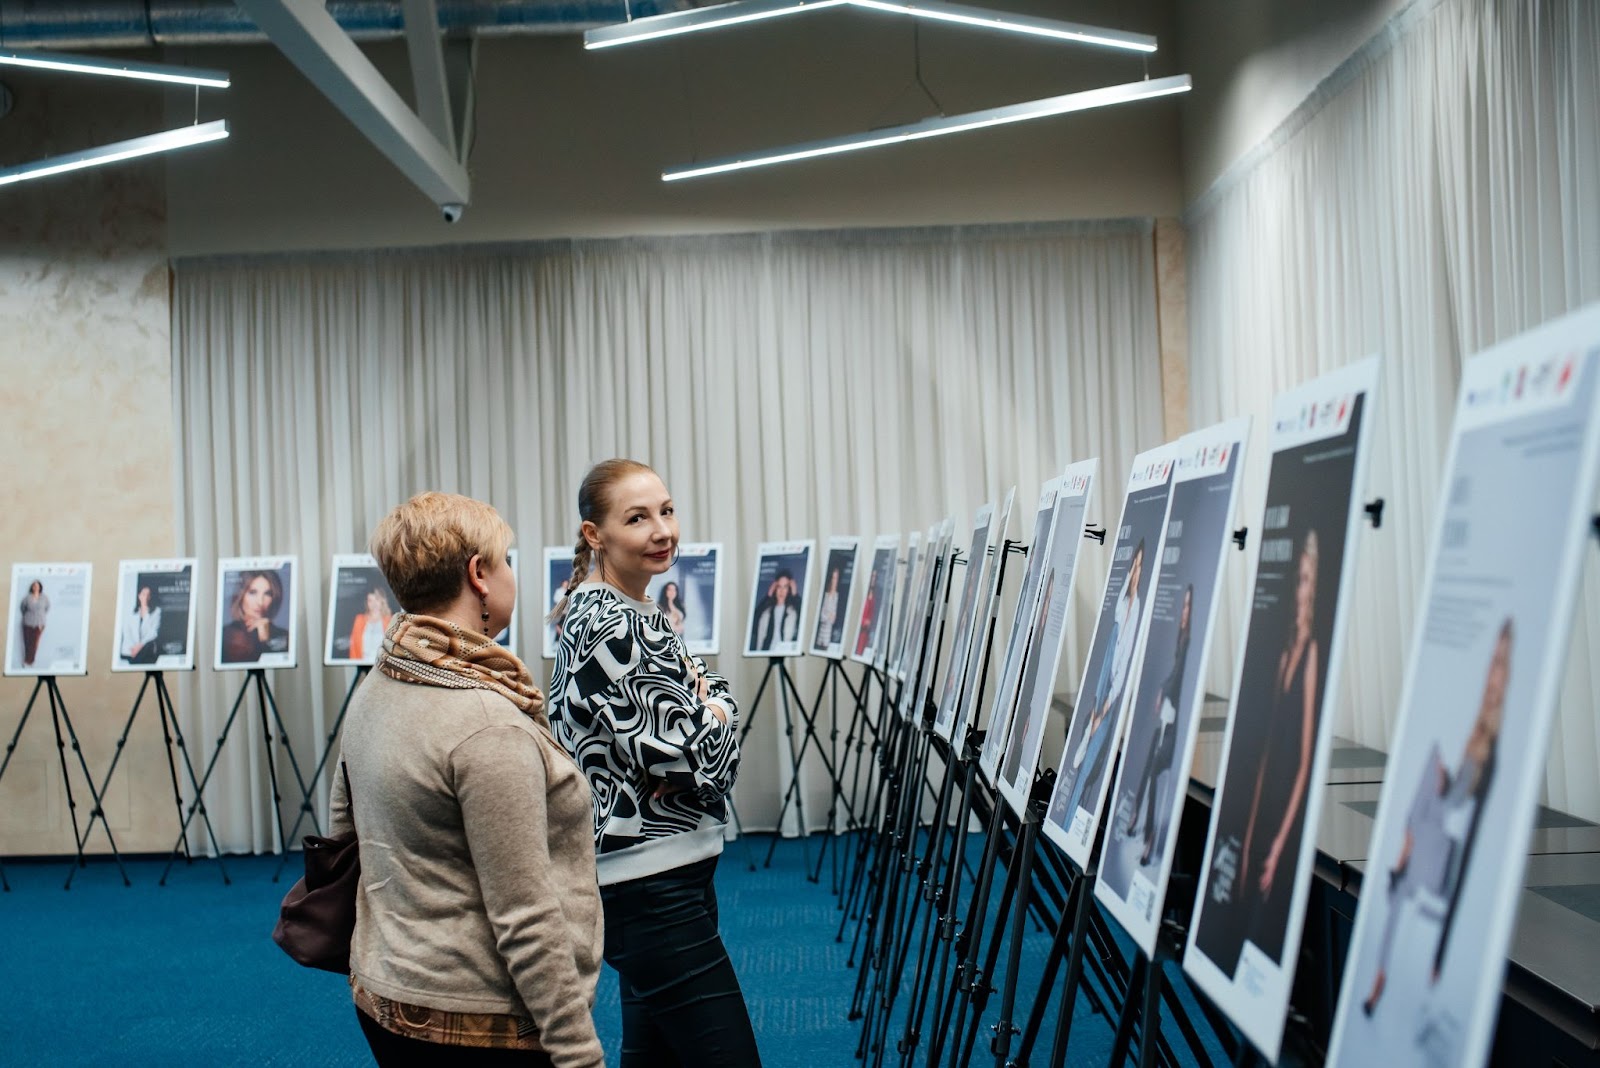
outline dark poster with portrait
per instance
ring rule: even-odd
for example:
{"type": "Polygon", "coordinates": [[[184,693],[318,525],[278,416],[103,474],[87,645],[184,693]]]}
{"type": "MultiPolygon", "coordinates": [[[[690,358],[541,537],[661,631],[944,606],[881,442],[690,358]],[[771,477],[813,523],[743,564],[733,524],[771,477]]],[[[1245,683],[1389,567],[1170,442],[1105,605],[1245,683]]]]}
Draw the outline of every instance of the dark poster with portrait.
{"type": "Polygon", "coordinates": [[[1319,816],[1327,760],[1341,649],[1340,621],[1350,585],[1353,541],[1362,519],[1359,507],[1379,364],[1374,356],[1276,398],[1273,410],[1272,449],[1251,606],[1231,708],[1195,914],[1184,959],[1184,969],[1269,1059],[1277,1059],[1308,893],[1315,842],[1305,831],[1319,816]]]}
{"type": "Polygon", "coordinates": [[[1096,901],[1128,931],[1149,959],[1154,956],[1180,818],[1187,791],[1206,668],[1225,560],[1232,554],[1243,564],[1243,555],[1232,551],[1229,539],[1249,420],[1239,419],[1181,438],[1158,571],[1150,597],[1151,607],[1138,679],[1128,711],[1123,758],[1114,787],[1095,888],[1096,901]]]}
{"type": "MultiPolygon", "coordinates": [[[[651,579],[646,593],[661,608],[674,632],[680,636],[688,653],[703,656],[720,653],[720,620],[722,543],[681,543],[675,561],[667,571],[651,579]]],[[[571,558],[569,550],[568,571],[571,558]]]]}
{"type": "Polygon", "coordinates": [[[808,650],[809,654],[835,659],[844,659],[851,599],[862,539],[854,536],[835,536],[828,540],[826,561],[822,570],[818,610],[812,628],[808,650]]]}
{"type": "Polygon", "coordinates": [[[376,560],[368,554],[340,554],[333,557],[324,663],[328,666],[354,665],[365,666],[373,664],[381,651],[383,638],[392,617],[398,610],[398,603],[376,560]]]}
{"type": "Polygon", "coordinates": [[[900,543],[900,534],[879,535],[875,540],[867,587],[861,602],[851,658],[857,662],[880,668],[885,665],[887,650],[887,622],[890,616],[896,587],[897,564],[896,559],[900,543]]]}
{"type": "MultiPolygon", "coordinates": [[[[1465,364],[1420,611],[1345,971],[1327,1064],[1346,1067],[1388,1063],[1476,1068],[1486,1062],[1501,1004],[1503,979],[1546,762],[1581,581],[1600,452],[1600,314],[1600,304],[1501,344],[1465,364]],[[1507,539],[1507,516],[1517,517],[1514,545],[1507,539]]],[[[1597,947],[1573,945],[1568,952],[1592,958],[1597,947]]]]}
{"type": "Polygon", "coordinates": [[[758,547],[758,557],[746,630],[747,638],[743,652],[747,657],[785,657],[802,655],[806,615],[811,593],[808,583],[817,549],[814,541],[762,542],[758,547]]]}
{"type": "Polygon", "coordinates": [[[195,596],[196,559],[122,560],[119,564],[117,612],[111,664],[113,671],[191,670],[194,666],[195,596]]]}

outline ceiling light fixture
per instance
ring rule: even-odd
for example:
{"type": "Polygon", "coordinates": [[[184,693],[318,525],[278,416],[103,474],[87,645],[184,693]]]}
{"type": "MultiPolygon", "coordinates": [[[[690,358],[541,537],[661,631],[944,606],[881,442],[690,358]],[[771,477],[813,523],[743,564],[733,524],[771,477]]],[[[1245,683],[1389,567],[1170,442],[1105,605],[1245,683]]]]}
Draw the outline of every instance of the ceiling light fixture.
{"type": "Polygon", "coordinates": [[[209,88],[228,88],[231,83],[230,75],[224,71],[110,60],[60,53],[6,50],[0,52],[0,65],[152,81],[209,88]]]}
{"type": "Polygon", "coordinates": [[[1153,36],[1075,23],[930,0],[735,0],[729,3],[647,17],[584,32],[585,49],[596,49],[618,46],[838,6],[852,6],[975,27],[1145,53],[1155,53],[1158,44],[1153,36]]]}
{"type": "Polygon", "coordinates": [[[0,170],[0,186],[192,146],[227,138],[229,131],[226,119],[209,122],[144,136],[0,170]]]}
{"type": "Polygon", "coordinates": [[[986,110],[924,120],[915,123],[775,149],[755,155],[728,157],[665,171],[661,180],[670,182],[896,144],[1186,92],[1192,87],[1189,74],[1109,86],[986,110]]]}

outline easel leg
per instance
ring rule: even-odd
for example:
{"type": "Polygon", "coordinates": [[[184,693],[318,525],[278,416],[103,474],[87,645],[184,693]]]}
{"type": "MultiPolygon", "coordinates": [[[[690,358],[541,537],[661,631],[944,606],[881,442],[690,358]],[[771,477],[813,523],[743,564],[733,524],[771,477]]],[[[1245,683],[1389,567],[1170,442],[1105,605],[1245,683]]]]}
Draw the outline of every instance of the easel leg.
{"type": "Polygon", "coordinates": [[[763,866],[769,868],[782,828],[783,816],[792,797],[797,813],[799,832],[803,845],[805,869],[809,874],[811,866],[811,856],[809,848],[809,830],[805,815],[801,773],[800,753],[794,739],[794,728],[790,702],[792,690],[796,701],[801,700],[784,663],[781,659],[776,661],[779,678],[778,686],[784,719],[784,729],[791,760],[791,781],[778,820],[778,833],[771,843],[763,866]]]}
{"type": "MultiPolygon", "coordinates": [[[[323,751],[310,779],[312,790],[316,788],[332,754],[334,741],[338,736],[352,699],[357,688],[370,670],[369,666],[361,665],[356,668],[355,675],[344,697],[332,728],[327,735],[323,751]]],[[[290,858],[292,843],[296,840],[303,821],[307,813],[314,813],[315,802],[310,791],[302,796],[301,803],[294,822],[285,841],[283,855],[274,873],[272,881],[277,882],[290,858]]]]}
{"type": "MultiPolygon", "coordinates": [[[[302,773],[291,742],[290,733],[283,720],[264,670],[259,673],[258,686],[278,730],[279,743],[288,761],[303,800],[311,795],[311,789],[302,773]]],[[[314,831],[321,834],[320,823],[313,808],[309,813],[314,831]]],[[[278,818],[280,839],[283,831],[281,810],[278,818]]],[[[288,849],[288,840],[283,840],[282,848],[288,849]]],[[[277,781],[274,775],[275,795],[277,792],[277,781]]]]}
{"type": "MultiPolygon", "coordinates": [[[[183,851],[187,863],[192,863],[192,853],[183,830],[183,809],[173,767],[172,748],[174,744],[181,755],[186,774],[197,799],[202,795],[178,720],[175,703],[163,679],[157,678],[158,705],[164,712],[164,730],[167,734],[169,768],[174,772],[174,793],[183,851]]],[[[222,856],[222,850],[203,802],[198,810],[211,844],[212,854],[217,863],[225,885],[231,885],[222,856]]]]}
{"type": "Polygon", "coordinates": [[[263,739],[274,803],[274,813],[278,834],[278,847],[280,851],[287,850],[287,844],[281,803],[282,798],[279,786],[273,746],[273,736],[268,718],[267,685],[264,671],[251,670],[251,675],[254,680],[263,739]]]}
{"type": "Polygon", "coordinates": [[[1125,1062],[1129,1050],[1139,1005],[1144,999],[1137,994],[1149,985],[1149,965],[1141,952],[1136,953],[1132,976],[1118,1021],[1114,1042],[1107,1068],[1117,1068],[1125,1062]]]}
{"type": "MultiPolygon", "coordinates": [[[[213,775],[229,733],[248,694],[253,680],[247,676],[238,693],[213,750],[204,773],[195,787],[195,798],[180,826],[178,838],[167,864],[159,881],[159,885],[164,885],[174,862],[185,846],[187,829],[197,812],[205,813],[203,797],[204,790],[213,775]]],[[[222,872],[225,884],[230,883],[224,868],[222,872]]]]}
{"type": "MultiPolygon", "coordinates": [[[[74,826],[77,852],[76,865],[70,868],[64,888],[70,888],[76,869],[86,866],[83,847],[95,818],[99,818],[125,886],[131,885],[113,835],[104,814],[102,794],[97,789],[55,677],[47,677],[52,703],[53,718],[58,717],[57,736],[60,746],[60,725],[64,724],[93,802],[90,819],[81,838],[76,837],[76,820],[74,826]]],[[[62,757],[64,780],[66,776],[64,751],[62,757]]],[[[72,804],[70,784],[68,788],[69,808],[72,804]]]]}
{"type": "MultiPolygon", "coordinates": [[[[151,676],[160,674],[155,672],[145,672],[140,686],[121,734],[116,743],[112,760],[100,784],[99,793],[101,797],[105,796],[111,780],[123,754],[132,726],[146,694],[150,687],[151,676]]],[[[98,810],[93,813],[85,827],[83,837],[77,844],[80,855],[97,819],[104,821],[104,813],[98,810]]]]}
{"type": "MultiPolygon", "coordinates": [[[[47,687],[47,695],[58,752],[58,758],[74,833],[74,838],[77,842],[80,837],[76,809],[65,754],[65,746],[56,701],[56,691],[53,678],[47,676],[40,680],[47,687]]],[[[77,852],[77,865],[83,865],[84,859],[80,848],[77,852]]]]}

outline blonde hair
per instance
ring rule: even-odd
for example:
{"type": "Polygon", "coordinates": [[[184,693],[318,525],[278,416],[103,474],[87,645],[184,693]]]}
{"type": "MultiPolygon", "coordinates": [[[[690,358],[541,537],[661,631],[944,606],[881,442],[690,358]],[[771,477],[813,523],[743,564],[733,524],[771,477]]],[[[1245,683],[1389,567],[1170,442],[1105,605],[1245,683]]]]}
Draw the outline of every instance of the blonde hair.
{"type": "Polygon", "coordinates": [[[557,622],[565,616],[571,592],[586,579],[595,565],[594,552],[582,532],[582,522],[590,522],[598,525],[604,521],[611,505],[610,490],[617,482],[630,475],[638,473],[655,473],[653,468],[641,462],[623,458],[615,458],[600,462],[593,466],[581,482],[578,493],[579,531],[574,549],[573,570],[562,596],[546,618],[550,622],[557,622]]]}
{"type": "Polygon", "coordinates": [[[466,496],[429,491],[418,494],[389,513],[375,528],[368,545],[401,607],[409,612],[425,612],[440,609],[458,597],[465,579],[465,568],[474,555],[482,556],[489,571],[503,565],[515,533],[493,506],[466,496]]]}

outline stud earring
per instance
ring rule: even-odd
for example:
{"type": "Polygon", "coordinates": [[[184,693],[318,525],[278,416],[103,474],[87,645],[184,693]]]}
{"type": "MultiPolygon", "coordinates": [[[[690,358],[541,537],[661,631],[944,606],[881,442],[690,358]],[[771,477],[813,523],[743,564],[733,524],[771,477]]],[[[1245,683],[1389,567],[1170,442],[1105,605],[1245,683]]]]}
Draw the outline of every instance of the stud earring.
{"type": "Polygon", "coordinates": [[[485,636],[490,636],[488,625],[489,615],[486,596],[479,595],[482,607],[481,619],[483,623],[483,632],[485,636]]]}

